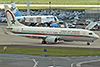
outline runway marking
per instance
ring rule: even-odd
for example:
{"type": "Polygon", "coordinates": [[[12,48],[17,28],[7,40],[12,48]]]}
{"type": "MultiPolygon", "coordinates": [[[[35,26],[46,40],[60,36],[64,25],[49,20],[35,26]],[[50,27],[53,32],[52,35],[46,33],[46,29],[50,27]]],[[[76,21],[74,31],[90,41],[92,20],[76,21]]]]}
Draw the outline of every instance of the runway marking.
{"type": "Polygon", "coordinates": [[[100,61],[100,58],[99,60],[95,60],[87,61],[80,62],[76,64],[77,67],[81,67],[82,64],[87,63],[97,62],[100,61]]]}
{"type": "MultiPolygon", "coordinates": [[[[36,64],[32,67],[38,67],[35,65],[38,65],[38,60],[37,63],[35,59],[29,59],[25,57],[23,58],[17,58],[5,57],[0,57],[0,58],[4,59],[8,59],[17,60],[25,60],[34,61],[35,63],[36,64]]],[[[1,61],[0,60],[0,62],[1,62],[1,61]]]]}
{"type": "Polygon", "coordinates": [[[66,59],[71,60],[70,58],[66,57],[66,59]]]}
{"type": "Polygon", "coordinates": [[[5,57],[0,57],[0,58],[4,59],[8,59],[17,60],[30,60],[31,61],[33,59],[27,59],[23,58],[25,59],[21,58],[17,58],[5,57]]]}
{"type": "Polygon", "coordinates": [[[60,57],[61,59],[65,59],[66,61],[66,59],[70,61],[71,59],[67,57],[60,57]]]}
{"type": "Polygon", "coordinates": [[[55,67],[56,62],[57,61],[53,60],[53,64],[54,62],[53,66],[55,67]]]}
{"type": "Polygon", "coordinates": [[[74,67],[74,63],[73,64],[72,62],[71,67],[74,67]]]}
{"type": "Polygon", "coordinates": [[[0,60],[0,65],[2,61],[3,60],[0,60]]]}
{"type": "Polygon", "coordinates": [[[51,58],[48,59],[51,60],[51,58]]]}
{"type": "Polygon", "coordinates": [[[38,63],[38,60],[37,63],[35,59],[31,59],[35,62],[35,65],[32,67],[37,67],[38,63]]]}

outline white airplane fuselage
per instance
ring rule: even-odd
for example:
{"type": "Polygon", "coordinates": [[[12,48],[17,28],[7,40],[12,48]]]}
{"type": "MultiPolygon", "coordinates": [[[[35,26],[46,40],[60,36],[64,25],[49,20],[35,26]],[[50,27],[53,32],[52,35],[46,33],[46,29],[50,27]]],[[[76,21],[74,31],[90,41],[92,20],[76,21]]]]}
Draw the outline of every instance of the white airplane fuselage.
{"type": "Polygon", "coordinates": [[[47,36],[45,37],[53,36],[60,39],[61,40],[74,41],[88,41],[86,42],[91,41],[93,41],[99,38],[99,36],[94,33],[94,32],[86,30],[81,29],[77,29],[63,28],[57,28],[43,27],[29,27],[25,26],[27,27],[16,27],[12,29],[12,32],[15,34],[23,34],[27,36],[28,35],[42,36],[47,36]]]}
{"type": "Polygon", "coordinates": [[[25,20],[25,22],[32,23],[44,23],[48,22],[48,23],[52,21],[55,22],[59,22],[59,19],[55,16],[51,15],[47,15],[37,16],[22,16],[15,4],[14,2],[11,2],[12,11],[17,19],[20,20],[25,20]]]}

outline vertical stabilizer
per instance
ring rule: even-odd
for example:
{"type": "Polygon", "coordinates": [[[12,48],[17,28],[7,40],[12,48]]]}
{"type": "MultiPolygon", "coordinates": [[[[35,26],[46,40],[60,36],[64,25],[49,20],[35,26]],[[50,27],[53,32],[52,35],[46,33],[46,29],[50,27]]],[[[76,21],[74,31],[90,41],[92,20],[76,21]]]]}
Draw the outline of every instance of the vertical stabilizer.
{"type": "Polygon", "coordinates": [[[16,3],[12,2],[11,3],[12,12],[14,13],[15,17],[19,17],[22,16],[15,4],[16,3]]]}
{"type": "Polygon", "coordinates": [[[5,9],[5,11],[7,22],[9,27],[11,27],[15,26],[13,27],[18,26],[26,26],[24,25],[20,23],[19,24],[19,20],[18,22],[17,20],[12,12],[9,8],[8,5],[4,5],[5,9]]]}

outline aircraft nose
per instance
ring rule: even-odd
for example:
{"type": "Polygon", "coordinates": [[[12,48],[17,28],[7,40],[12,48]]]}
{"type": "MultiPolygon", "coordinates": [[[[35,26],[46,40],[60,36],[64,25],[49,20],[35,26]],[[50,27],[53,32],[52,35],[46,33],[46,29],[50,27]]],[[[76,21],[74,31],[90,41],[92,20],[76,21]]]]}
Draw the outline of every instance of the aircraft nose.
{"type": "Polygon", "coordinates": [[[99,39],[99,37],[100,36],[96,35],[96,38],[99,39]]]}

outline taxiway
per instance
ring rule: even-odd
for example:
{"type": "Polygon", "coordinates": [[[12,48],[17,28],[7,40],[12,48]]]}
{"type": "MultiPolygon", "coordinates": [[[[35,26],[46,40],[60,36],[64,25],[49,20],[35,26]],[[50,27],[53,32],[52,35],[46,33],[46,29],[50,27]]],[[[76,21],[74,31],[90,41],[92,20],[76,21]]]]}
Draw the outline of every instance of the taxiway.
{"type": "MultiPolygon", "coordinates": [[[[5,28],[7,26],[1,25],[0,26],[0,45],[24,45],[37,46],[46,46],[51,47],[49,46],[53,47],[51,46],[56,47],[73,47],[78,48],[76,47],[81,48],[100,48],[100,39],[98,39],[94,42],[91,43],[91,45],[87,45],[86,42],[74,41],[76,42],[67,42],[61,41],[55,44],[41,44],[42,40],[42,39],[31,38],[25,37],[20,36],[10,35],[10,31],[9,33],[5,28]],[[5,32],[6,31],[8,33],[8,34],[3,33],[5,32]],[[5,29],[5,31],[4,31],[3,29],[5,29]]],[[[100,36],[100,31],[94,31],[96,34],[100,36]]]]}
{"type": "MultiPolygon", "coordinates": [[[[27,55],[11,54],[4,54],[0,53],[0,67],[10,67],[14,66],[15,67],[87,67],[91,66],[92,67],[96,67],[94,66],[98,67],[100,66],[99,64],[100,60],[100,56],[90,56],[86,57],[82,56],[78,57],[47,57],[41,56],[27,55]]],[[[100,39],[96,40],[95,42],[91,43],[92,44],[88,46],[87,44],[86,46],[86,42],[64,42],[62,41],[56,44],[41,44],[42,39],[41,41],[41,39],[30,38],[19,36],[10,35],[10,32],[9,32],[5,29],[6,25],[1,24],[0,27],[0,45],[5,45],[3,46],[7,45],[16,46],[14,45],[21,46],[31,46],[35,47],[33,46],[46,47],[44,46],[49,47],[62,47],[66,48],[70,47],[77,48],[100,48],[100,39]],[[9,33],[7,34],[5,34],[5,33],[6,30],[6,33],[9,33]]],[[[94,31],[94,32],[100,36],[100,31],[94,31]]]]}

